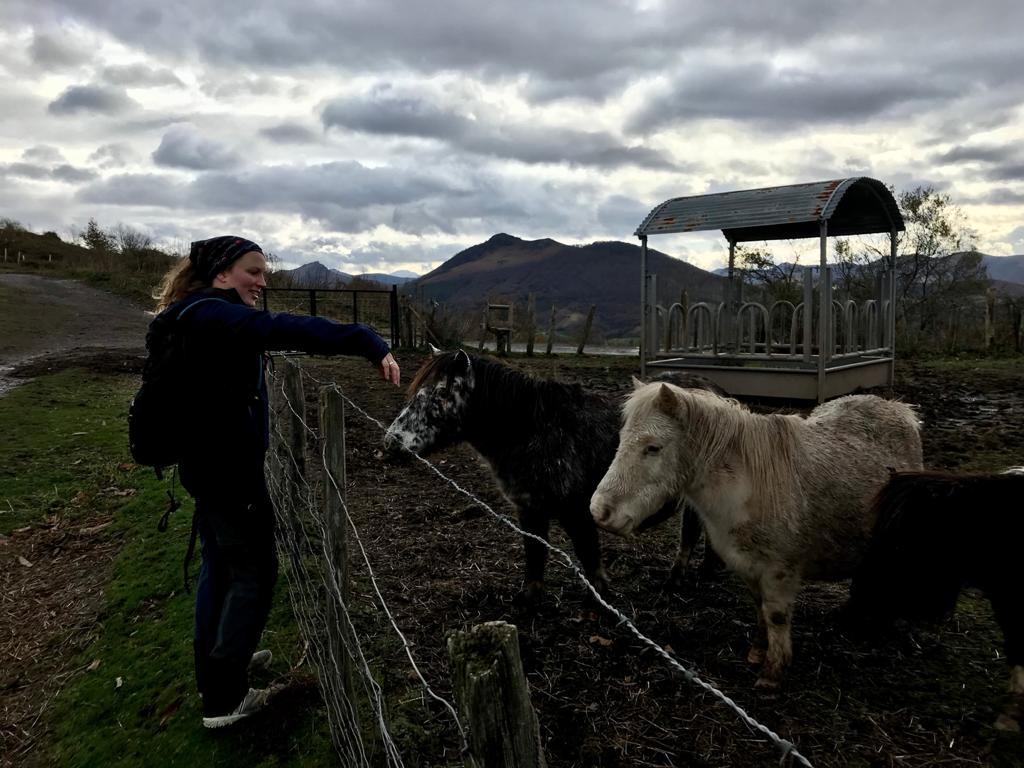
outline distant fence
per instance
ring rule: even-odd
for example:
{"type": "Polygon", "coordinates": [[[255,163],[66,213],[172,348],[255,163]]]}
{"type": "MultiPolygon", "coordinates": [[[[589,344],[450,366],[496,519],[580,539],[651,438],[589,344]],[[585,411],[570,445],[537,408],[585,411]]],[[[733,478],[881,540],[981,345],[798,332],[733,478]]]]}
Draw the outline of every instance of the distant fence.
{"type": "Polygon", "coordinates": [[[263,309],[268,310],[323,317],[341,322],[365,324],[390,341],[392,347],[401,346],[401,325],[397,286],[387,289],[278,288],[266,287],[262,294],[263,309]]]}

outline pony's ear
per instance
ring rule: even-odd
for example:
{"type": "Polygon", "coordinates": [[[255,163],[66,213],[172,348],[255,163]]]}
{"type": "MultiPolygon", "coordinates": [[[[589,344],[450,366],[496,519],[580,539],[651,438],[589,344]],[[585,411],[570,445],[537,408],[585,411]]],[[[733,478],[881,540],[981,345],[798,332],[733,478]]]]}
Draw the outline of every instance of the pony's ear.
{"type": "Polygon", "coordinates": [[[462,372],[471,370],[472,364],[469,356],[464,349],[459,349],[453,360],[455,370],[462,372]]]}
{"type": "Polygon", "coordinates": [[[674,417],[677,415],[679,408],[679,399],[668,384],[662,383],[656,397],[656,405],[658,409],[667,414],[674,417]]]}
{"type": "Polygon", "coordinates": [[[435,356],[439,356],[444,353],[442,350],[436,347],[431,343],[427,342],[432,356],[437,357],[435,356]]]}
{"type": "Polygon", "coordinates": [[[646,383],[634,375],[631,377],[634,390],[638,389],[646,384],[646,383]]]}

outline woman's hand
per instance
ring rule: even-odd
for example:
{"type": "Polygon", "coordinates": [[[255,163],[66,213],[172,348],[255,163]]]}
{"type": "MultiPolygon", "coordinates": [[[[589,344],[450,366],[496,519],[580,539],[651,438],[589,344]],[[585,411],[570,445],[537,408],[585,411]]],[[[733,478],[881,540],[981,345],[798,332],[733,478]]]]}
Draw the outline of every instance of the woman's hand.
{"type": "Polygon", "coordinates": [[[379,369],[384,380],[389,382],[396,386],[400,385],[400,369],[398,364],[390,352],[379,362],[379,369]]]}

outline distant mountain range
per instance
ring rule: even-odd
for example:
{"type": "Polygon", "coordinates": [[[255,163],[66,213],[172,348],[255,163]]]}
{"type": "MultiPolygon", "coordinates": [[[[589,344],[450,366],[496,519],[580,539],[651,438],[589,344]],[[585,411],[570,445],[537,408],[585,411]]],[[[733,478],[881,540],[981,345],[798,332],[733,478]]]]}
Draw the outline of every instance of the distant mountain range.
{"type": "MultiPolygon", "coordinates": [[[[998,283],[1007,282],[1024,284],[1024,255],[996,256],[982,254],[982,260],[987,269],[989,277],[998,283]]],[[[713,270],[714,274],[723,276],[728,274],[728,268],[724,267],[713,270]]],[[[792,267],[793,263],[785,262],[779,265],[784,268],[792,267]]],[[[816,263],[812,266],[816,269],[818,265],[816,263]]]]}
{"type": "MultiPolygon", "coordinates": [[[[515,302],[522,312],[531,293],[535,296],[538,326],[546,327],[552,305],[557,310],[556,327],[567,332],[579,325],[593,303],[596,307],[595,332],[608,338],[633,337],[639,334],[640,250],[638,245],[615,241],[599,242],[583,246],[566,245],[550,239],[528,241],[503,233],[460,252],[410,286],[426,300],[435,300],[458,312],[481,313],[487,302],[515,302]]],[[[655,250],[648,249],[648,270],[656,274],[659,304],[677,302],[685,287],[691,303],[703,300],[719,300],[722,295],[723,278],[655,250]]]]}
{"type": "MultiPolygon", "coordinates": [[[[521,326],[529,294],[535,294],[538,327],[546,327],[552,306],[556,309],[556,329],[571,334],[581,325],[592,303],[596,308],[594,335],[612,339],[639,336],[640,268],[640,246],[614,240],[582,246],[566,245],[551,239],[525,240],[502,232],[455,255],[421,278],[407,271],[394,274],[370,273],[354,276],[316,262],[280,272],[295,287],[342,287],[357,278],[387,285],[396,284],[403,293],[414,294],[423,301],[444,304],[451,313],[468,317],[479,316],[488,302],[516,304],[515,326],[521,326]]],[[[678,300],[684,288],[691,303],[721,300],[727,269],[709,272],[655,250],[648,249],[648,270],[657,275],[658,303],[666,306],[678,300]]],[[[1024,255],[1001,257],[984,255],[984,262],[996,288],[1009,295],[1024,295],[1024,255]]]]}
{"type": "Polygon", "coordinates": [[[280,285],[286,282],[295,287],[328,287],[333,288],[340,287],[350,284],[353,280],[372,281],[386,286],[403,284],[418,279],[419,275],[403,270],[394,274],[376,273],[364,273],[353,275],[326,266],[316,261],[288,270],[279,270],[275,272],[277,284],[280,285]]]}

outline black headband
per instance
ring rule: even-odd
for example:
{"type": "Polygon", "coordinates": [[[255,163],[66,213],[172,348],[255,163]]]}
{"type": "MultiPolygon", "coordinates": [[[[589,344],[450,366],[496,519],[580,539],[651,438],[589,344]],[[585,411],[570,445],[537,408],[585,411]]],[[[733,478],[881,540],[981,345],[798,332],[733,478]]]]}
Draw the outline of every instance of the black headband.
{"type": "Polygon", "coordinates": [[[189,258],[199,277],[205,281],[212,282],[214,277],[225,270],[235,261],[246,253],[253,251],[263,253],[262,248],[255,242],[235,236],[220,236],[209,239],[191,242],[189,258]]]}

